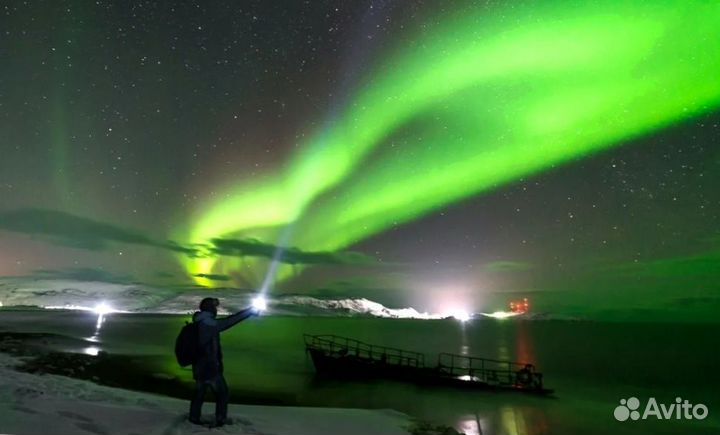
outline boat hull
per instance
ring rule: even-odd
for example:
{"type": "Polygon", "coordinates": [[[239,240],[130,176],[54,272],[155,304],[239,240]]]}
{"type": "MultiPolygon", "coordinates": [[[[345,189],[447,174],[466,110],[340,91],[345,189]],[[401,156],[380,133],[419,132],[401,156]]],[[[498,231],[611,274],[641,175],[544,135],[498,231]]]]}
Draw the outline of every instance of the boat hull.
{"type": "Polygon", "coordinates": [[[406,366],[385,364],[376,360],[365,358],[361,358],[351,355],[332,355],[321,349],[307,348],[318,375],[344,379],[386,379],[431,386],[446,386],[459,388],[506,391],[514,391],[533,394],[544,395],[552,394],[553,390],[542,388],[533,388],[514,385],[495,385],[479,380],[467,380],[445,374],[440,370],[433,368],[406,366]]]}

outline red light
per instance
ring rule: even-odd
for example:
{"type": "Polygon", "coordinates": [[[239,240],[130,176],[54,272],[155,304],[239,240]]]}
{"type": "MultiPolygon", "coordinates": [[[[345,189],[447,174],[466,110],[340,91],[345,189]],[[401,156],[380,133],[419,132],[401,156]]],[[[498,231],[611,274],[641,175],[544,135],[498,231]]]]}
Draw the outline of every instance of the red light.
{"type": "Polygon", "coordinates": [[[512,312],[521,314],[527,312],[529,308],[529,303],[527,298],[523,298],[522,300],[510,301],[509,303],[510,311],[512,312]]]}

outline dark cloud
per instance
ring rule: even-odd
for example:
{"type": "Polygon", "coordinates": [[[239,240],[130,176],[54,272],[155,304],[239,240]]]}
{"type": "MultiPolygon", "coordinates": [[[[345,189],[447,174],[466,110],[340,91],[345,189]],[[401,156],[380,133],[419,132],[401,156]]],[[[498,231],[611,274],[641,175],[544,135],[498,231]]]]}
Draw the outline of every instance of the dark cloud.
{"type": "Polygon", "coordinates": [[[157,245],[159,247],[170,250],[176,252],[181,253],[193,258],[201,256],[200,249],[203,245],[191,245],[193,246],[183,245],[179,244],[173,241],[167,241],[157,245]]]}
{"type": "Polygon", "coordinates": [[[140,245],[163,247],[163,243],[155,241],[143,234],[124,228],[59,211],[42,209],[18,209],[0,214],[0,229],[35,236],[47,237],[55,244],[90,250],[102,250],[107,248],[111,242],[140,245]]]}
{"type": "MultiPolygon", "coordinates": [[[[304,251],[294,247],[282,248],[280,261],[289,264],[371,264],[375,262],[375,258],[356,252],[304,251]]],[[[278,248],[276,245],[265,243],[255,239],[225,239],[217,238],[211,240],[212,245],[208,249],[211,254],[223,256],[252,257],[256,257],[273,258],[278,248]]]]}
{"type": "Polygon", "coordinates": [[[198,256],[198,249],[193,246],[185,246],[172,241],[162,241],[133,230],[55,210],[28,208],[0,213],[0,230],[20,233],[35,237],[43,237],[55,244],[81,249],[92,250],[103,250],[108,248],[111,243],[119,243],[154,247],[184,254],[191,257],[198,256]]]}
{"type": "Polygon", "coordinates": [[[196,277],[204,278],[209,280],[218,281],[229,281],[232,279],[229,275],[217,274],[208,274],[201,273],[193,275],[196,277]]]}
{"type": "MultiPolygon", "coordinates": [[[[133,230],[59,211],[42,209],[19,209],[0,213],[0,230],[15,232],[48,239],[52,243],[81,249],[94,250],[107,249],[111,243],[120,243],[153,247],[180,253],[192,257],[228,256],[273,258],[278,246],[253,239],[213,239],[210,245],[182,245],[173,241],[159,240],[133,230]]],[[[282,250],[281,262],[289,264],[334,264],[338,265],[371,264],[375,262],[373,258],[357,252],[304,251],[294,247],[289,247],[282,250]]]]}

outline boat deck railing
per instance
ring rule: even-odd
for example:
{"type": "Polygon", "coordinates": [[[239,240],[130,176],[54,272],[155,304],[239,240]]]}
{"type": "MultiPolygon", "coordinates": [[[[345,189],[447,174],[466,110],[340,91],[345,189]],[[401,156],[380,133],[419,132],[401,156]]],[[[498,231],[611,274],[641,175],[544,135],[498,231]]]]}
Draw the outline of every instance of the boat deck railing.
{"type": "Polygon", "coordinates": [[[438,357],[438,370],[444,375],[465,381],[486,383],[492,385],[515,386],[525,387],[542,388],[542,374],[536,372],[534,365],[524,363],[475,357],[446,353],[441,353],[438,357]]]}
{"type": "Polygon", "coordinates": [[[341,357],[353,357],[364,359],[383,364],[420,368],[425,367],[424,355],[420,353],[391,347],[374,345],[357,340],[335,335],[312,335],[304,334],[306,349],[315,349],[324,352],[330,356],[341,357]]]}

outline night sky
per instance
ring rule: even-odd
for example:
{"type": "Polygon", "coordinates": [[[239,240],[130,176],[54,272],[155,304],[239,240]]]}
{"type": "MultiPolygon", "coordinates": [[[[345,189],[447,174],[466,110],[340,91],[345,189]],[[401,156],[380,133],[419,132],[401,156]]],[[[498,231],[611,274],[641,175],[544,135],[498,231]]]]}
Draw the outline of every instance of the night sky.
{"type": "Polygon", "coordinates": [[[599,318],[715,320],[720,301],[720,6],[714,2],[658,1],[641,4],[610,2],[357,2],[126,2],[10,1],[0,14],[0,275],[115,280],[184,288],[195,286],[259,288],[274,262],[270,291],[338,297],[365,297],[388,304],[442,312],[459,304],[474,311],[502,309],[511,298],[528,296],[538,311],[599,318]]]}

